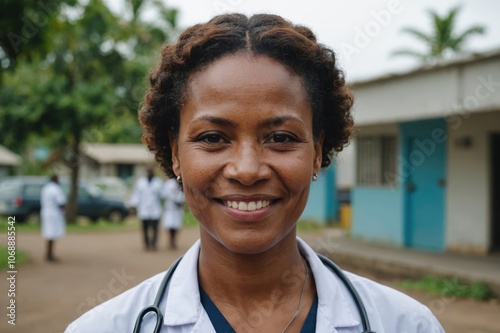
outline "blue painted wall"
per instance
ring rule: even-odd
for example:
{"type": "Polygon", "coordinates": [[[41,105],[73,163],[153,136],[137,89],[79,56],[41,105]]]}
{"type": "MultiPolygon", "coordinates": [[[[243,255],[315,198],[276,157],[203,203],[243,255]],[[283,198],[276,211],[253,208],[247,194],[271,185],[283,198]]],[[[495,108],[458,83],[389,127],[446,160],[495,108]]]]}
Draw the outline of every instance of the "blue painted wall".
{"type": "Polygon", "coordinates": [[[446,172],[446,142],[438,144],[436,138],[443,139],[446,135],[446,125],[443,118],[423,121],[408,122],[400,124],[398,164],[398,174],[395,188],[381,187],[355,187],[352,191],[352,233],[353,237],[381,243],[440,251],[444,250],[445,198],[445,189],[438,189],[439,179],[445,180],[446,172]],[[424,156],[422,163],[415,172],[411,171],[413,166],[409,164],[419,156],[424,156]],[[407,189],[407,183],[416,183],[416,194],[411,197],[407,189]],[[432,149],[428,140],[434,140],[435,144],[432,149]],[[435,135],[437,131],[441,131],[439,135],[435,135]],[[422,150],[423,155],[418,150],[422,150]]]}
{"type": "Polygon", "coordinates": [[[333,166],[331,166],[325,171],[321,171],[316,182],[312,182],[310,190],[308,202],[301,216],[301,219],[312,220],[321,223],[325,223],[329,220],[336,219],[336,215],[338,211],[338,203],[336,197],[335,174],[335,170],[333,166]]]}
{"type": "Polygon", "coordinates": [[[353,237],[376,242],[402,246],[404,242],[403,217],[403,198],[401,188],[371,187],[355,187],[352,192],[352,204],[353,208],[352,233],[353,237]]]}

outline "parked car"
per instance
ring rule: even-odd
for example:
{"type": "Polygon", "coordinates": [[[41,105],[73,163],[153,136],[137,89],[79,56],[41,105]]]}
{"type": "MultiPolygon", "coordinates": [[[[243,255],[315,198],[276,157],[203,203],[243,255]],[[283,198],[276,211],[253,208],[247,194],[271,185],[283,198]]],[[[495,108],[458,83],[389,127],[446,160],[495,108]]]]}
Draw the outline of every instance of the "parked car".
{"type": "MultiPolygon", "coordinates": [[[[22,177],[12,177],[4,178],[0,183],[0,215],[7,216],[16,216],[16,222],[33,221],[39,220],[40,212],[40,195],[42,187],[48,182],[48,177],[39,177],[26,176],[22,177]]],[[[96,187],[86,182],[80,182],[78,188],[77,213],[80,216],[85,216],[95,222],[100,218],[105,218],[115,222],[122,221],[128,214],[128,210],[123,201],[107,197],[96,187]]],[[[61,187],[67,196],[69,192],[69,183],[66,179],[61,179],[61,187]]]]}
{"type": "Polygon", "coordinates": [[[128,203],[130,192],[131,192],[125,181],[120,178],[116,177],[108,176],[104,176],[100,177],[96,177],[88,179],[89,183],[96,186],[101,192],[104,196],[122,201],[127,205],[128,203]]]}

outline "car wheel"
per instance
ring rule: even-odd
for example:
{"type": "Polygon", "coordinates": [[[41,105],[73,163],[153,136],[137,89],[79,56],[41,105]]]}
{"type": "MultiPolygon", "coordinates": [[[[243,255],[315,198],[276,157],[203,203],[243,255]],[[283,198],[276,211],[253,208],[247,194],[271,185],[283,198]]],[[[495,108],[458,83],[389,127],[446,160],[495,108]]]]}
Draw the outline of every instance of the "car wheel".
{"type": "Polygon", "coordinates": [[[117,210],[113,210],[108,213],[107,218],[110,222],[115,223],[122,222],[124,219],[124,215],[121,211],[117,210]]]}
{"type": "Polygon", "coordinates": [[[26,222],[27,216],[21,215],[16,215],[15,217],[15,221],[21,223],[22,223],[26,222]]]}

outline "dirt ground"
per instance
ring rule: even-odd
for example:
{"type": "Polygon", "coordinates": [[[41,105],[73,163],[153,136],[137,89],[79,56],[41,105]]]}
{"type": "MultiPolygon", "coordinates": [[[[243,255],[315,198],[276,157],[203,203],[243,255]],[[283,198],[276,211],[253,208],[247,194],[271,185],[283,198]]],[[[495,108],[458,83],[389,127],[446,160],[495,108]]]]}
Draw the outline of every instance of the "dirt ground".
{"type": "MultiPolygon", "coordinates": [[[[198,232],[195,227],[181,231],[179,249],[175,251],[167,250],[164,235],[160,238],[161,248],[156,252],[143,252],[139,231],[102,232],[98,233],[72,233],[57,242],[56,253],[61,259],[60,263],[50,264],[43,260],[44,248],[45,244],[38,233],[23,233],[17,235],[18,248],[27,252],[30,260],[18,268],[16,279],[16,326],[8,325],[6,316],[7,296],[6,271],[1,271],[0,294],[0,307],[4,313],[0,317],[0,332],[33,333],[62,333],[69,323],[94,306],[136,285],[145,279],[168,268],[171,262],[187,250],[198,237],[198,232]]],[[[441,322],[448,333],[500,333],[500,306],[497,302],[479,303],[469,300],[454,300],[412,291],[411,295],[431,308],[441,322]]],[[[385,280],[381,282],[397,287],[395,281],[385,280]]]]}

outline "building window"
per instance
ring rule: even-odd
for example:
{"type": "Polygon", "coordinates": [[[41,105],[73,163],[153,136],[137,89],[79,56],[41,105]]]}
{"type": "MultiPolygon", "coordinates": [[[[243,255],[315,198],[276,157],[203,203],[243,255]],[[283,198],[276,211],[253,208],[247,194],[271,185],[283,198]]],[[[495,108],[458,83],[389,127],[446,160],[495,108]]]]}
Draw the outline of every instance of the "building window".
{"type": "Polygon", "coordinates": [[[134,166],[133,164],[117,164],[117,176],[122,179],[126,181],[132,178],[133,174],[133,170],[134,166]]]}
{"type": "Polygon", "coordinates": [[[396,137],[392,136],[378,136],[376,137],[361,137],[357,138],[357,184],[363,186],[394,186],[395,184],[397,161],[396,157],[397,153],[396,142],[396,137]]]}

